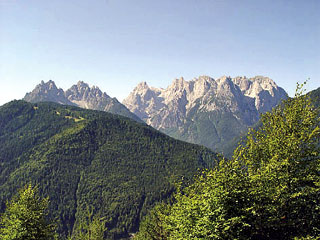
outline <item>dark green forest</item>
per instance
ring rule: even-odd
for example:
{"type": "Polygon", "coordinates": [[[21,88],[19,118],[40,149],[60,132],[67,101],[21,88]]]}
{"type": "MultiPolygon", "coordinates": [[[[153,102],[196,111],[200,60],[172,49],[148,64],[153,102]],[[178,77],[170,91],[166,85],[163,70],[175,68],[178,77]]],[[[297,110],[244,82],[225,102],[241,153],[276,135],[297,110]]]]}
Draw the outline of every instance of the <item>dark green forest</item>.
{"type": "Polygon", "coordinates": [[[105,225],[108,230],[107,237],[111,239],[125,237],[131,232],[137,232],[140,220],[155,203],[169,198],[175,190],[175,183],[183,178],[185,183],[190,181],[199,168],[209,168],[215,165],[217,157],[213,152],[201,146],[186,143],[169,137],[144,124],[133,121],[127,118],[108,113],[83,109],[51,103],[38,103],[34,104],[21,101],[14,101],[0,107],[0,212],[4,212],[6,203],[19,189],[27,184],[37,186],[40,196],[49,197],[49,218],[54,220],[58,227],[57,232],[63,237],[68,236],[86,215],[88,207],[92,210],[93,215],[99,217],[105,217],[105,225]]]}

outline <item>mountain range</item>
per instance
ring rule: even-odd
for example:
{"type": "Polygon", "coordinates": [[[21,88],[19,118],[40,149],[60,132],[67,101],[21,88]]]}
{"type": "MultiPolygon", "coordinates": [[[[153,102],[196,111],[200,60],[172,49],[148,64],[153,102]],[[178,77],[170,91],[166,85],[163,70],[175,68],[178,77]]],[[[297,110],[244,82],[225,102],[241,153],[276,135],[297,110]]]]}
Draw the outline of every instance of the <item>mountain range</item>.
{"type": "Polygon", "coordinates": [[[232,78],[226,76],[216,79],[206,76],[201,76],[190,81],[187,81],[182,78],[176,79],[166,89],[150,87],[144,82],[140,83],[123,102],[126,107],[148,124],[172,137],[182,140],[206,146],[216,151],[226,153],[229,149],[233,139],[242,133],[247,131],[248,127],[257,122],[260,114],[270,110],[284,99],[287,98],[287,93],[281,88],[276,85],[274,81],[267,77],[257,76],[253,78],[240,77],[232,78]]]}
{"type": "Polygon", "coordinates": [[[104,111],[128,117],[137,121],[142,121],[168,135],[177,139],[205,146],[230,157],[236,145],[235,139],[244,133],[258,121],[260,114],[270,110],[287,97],[287,93],[272,80],[268,77],[258,76],[252,78],[238,77],[233,78],[225,76],[215,79],[208,76],[201,76],[188,81],[183,78],[175,79],[167,89],[151,87],[145,82],[139,83],[122,104],[115,98],[111,98],[97,87],[90,88],[88,84],[81,81],[66,91],[57,88],[52,80],[46,83],[42,82],[31,92],[26,94],[24,100],[30,102],[52,101],[57,103],[78,106],[83,108],[104,111]]]}

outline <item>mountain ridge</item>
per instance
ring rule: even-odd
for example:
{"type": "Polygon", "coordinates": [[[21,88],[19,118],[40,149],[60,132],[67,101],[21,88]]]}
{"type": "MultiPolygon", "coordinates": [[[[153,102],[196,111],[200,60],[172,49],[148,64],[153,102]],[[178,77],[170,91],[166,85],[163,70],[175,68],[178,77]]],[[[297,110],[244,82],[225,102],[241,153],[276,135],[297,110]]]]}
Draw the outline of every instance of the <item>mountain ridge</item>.
{"type": "Polygon", "coordinates": [[[216,151],[224,151],[223,146],[228,144],[231,138],[238,136],[241,132],[245,131],[259,119],[259,114],[270,110],[275,106],[283,99],[287,97],[286,92],[281,88],[277,86],[273,80],[267,77],[257,76],[252,78],[240,77],[233,78],[225,76],[215,79],[208,76],[200,76],[187,82],[183,77],[176,79],[166,88],[159,88],[149,87],[146,82],[139,83],[123,102],[125,106],[148,124],[161,131],[173,137],[190,142],[204,145],[216,151]]]}
{"type": "Polygon", "coordinates": [[[225,76],[215,79],[205,75],[187,81],[183,77],[175,79],[167,88],[157,88],[150,86],[145,82],[139,83],[121,104],[116,98],[112,98],[95,86],[91,87],[86,83],[80,81],[65,91],[57,88],[52,80],[46,83],[42,81],[31,93],[27,93],[23,99],[30,102],[51,101],[68,105],[78,106],[83,108],[110,112],[131,118],[137,121],[144,122],[170,136],[188,142],[203,145],[221,153],[230,153],[235,146],[231,144],[232,140],[245,132],[258,121],[260,114],[269,111],[287,97],[286,92],[268,77],[258,76],[250,78],[244,77],[237,77],[233,78],[225,76]]]}
{"type": "Polygon", "coordinates": [[[94,86],[90,87],[86,82],[80,81],[65,91],[62,89],[57,87],[54,81],[50,80],[47,82],[41,81],[31,92],[27,93],[23,99],[28,102],[34,103],[47,101],[51,102],[55,102],[61,104],[81,107],[85,109],[88,109],[104,111],[124,116],[135,120],[141,123],[141,119],[139,118],[129,110],[115,98],[111,98],[107,93],[101,91],[98,86],[94,86]]]}

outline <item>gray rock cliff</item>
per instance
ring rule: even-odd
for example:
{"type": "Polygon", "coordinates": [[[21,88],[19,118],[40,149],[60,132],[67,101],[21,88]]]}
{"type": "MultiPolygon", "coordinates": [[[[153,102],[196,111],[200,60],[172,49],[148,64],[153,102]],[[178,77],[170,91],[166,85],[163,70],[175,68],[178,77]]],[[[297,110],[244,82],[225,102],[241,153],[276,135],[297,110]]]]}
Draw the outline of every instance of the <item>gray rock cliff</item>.
{"type": "Polygon", "coordinates": [[[72,105],[88,109],[104,111],[128,117],[137,121],[142,121],[136,115],[132,113],[122,104],[115,98],[112,98],[105,93],[101,91],[98,87],[94,86],[90,88],[89,85],[81,81],[74,85],[66,91],[64,91],[60,88],[58,89],[53,81],[51,80],[46,83],[42,81],[32,92],[26,94],[23,100],[30,102],[42,102],[47,101],[54,102],[66,105],[72,105]]]}
{"type": "Polygon", "coordinates": [[[224,76],[218,79],[214,79],[208,76],[201,76],[188,81],[183,78],[176,79],[166,89],[150,87],[144,82],[137,85],[136,87],[123,102],[125,106],[148,124],[176,138],[194,143],[201,144],[211,148],[216,151],[225,152],[233,138],[238,136],[259,120],[259,114],[270,110],[280,102],[287,97],[286,92],[275,84],[270,78],[258,76],[252,78],[240,77],[233,78],[224,76]]]}

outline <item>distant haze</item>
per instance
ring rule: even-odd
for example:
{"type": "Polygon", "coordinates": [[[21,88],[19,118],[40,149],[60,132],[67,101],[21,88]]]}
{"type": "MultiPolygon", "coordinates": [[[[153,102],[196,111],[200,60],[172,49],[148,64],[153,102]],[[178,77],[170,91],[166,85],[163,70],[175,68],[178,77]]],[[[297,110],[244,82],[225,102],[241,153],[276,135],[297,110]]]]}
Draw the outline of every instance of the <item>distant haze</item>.
{"type": "Polygon", "coordinates": [[[80,80],[100,87],[103,92],[122,101],[139,82],[146,81],[149,85],[157,87],[166,87],[176,78],[183,76],[187,81],[204,74],[216,78],[226,75],[231,77],[264,75],[269,77],[292,96],[297,82],[302,82],[309,78],[308,91],[320,86],[320,16],[320,0],[280,0],[276,1],[264,0],[230,0],[220,1],[198,0],[164,0],[160,1],[140,0],[98,0],[94,1],[84,0],[46,0],[36,1],[0,0],[0,105],[12,100],[23,98],[25,93],[30,91],[42,80],[47,81],[51,79],[59,86],[65,89],[80,80]]]}

